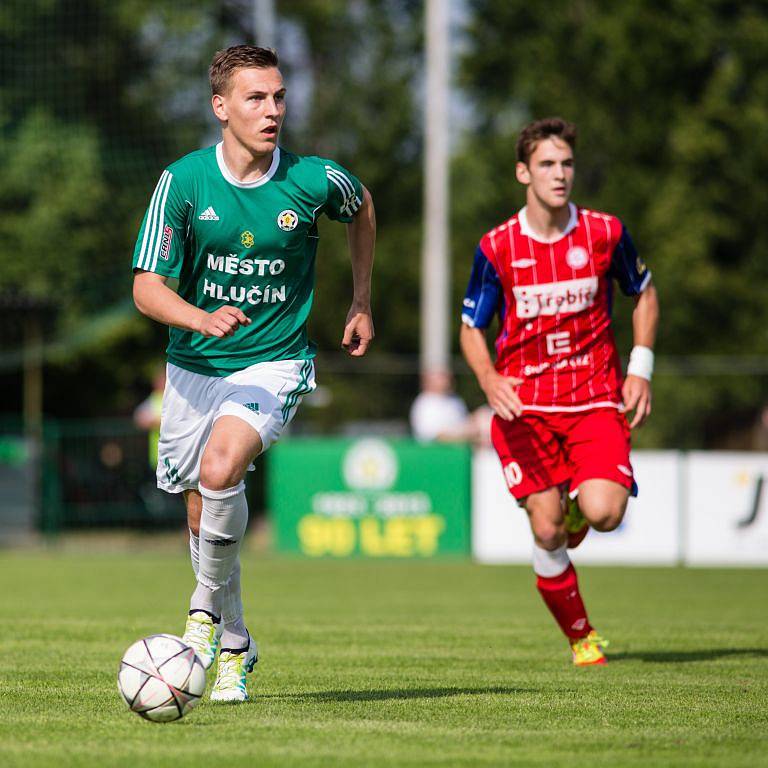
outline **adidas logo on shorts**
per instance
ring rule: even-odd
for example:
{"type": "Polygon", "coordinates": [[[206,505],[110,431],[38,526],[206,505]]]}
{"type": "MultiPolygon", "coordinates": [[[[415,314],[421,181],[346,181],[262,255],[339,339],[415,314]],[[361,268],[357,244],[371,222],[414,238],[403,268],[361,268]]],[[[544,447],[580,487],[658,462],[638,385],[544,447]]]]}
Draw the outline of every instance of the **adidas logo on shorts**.
{"type": "Polygon", "coordinates": [[[244,404],[245,409],[246,408],[257,414],[260,413],[259,404],[257,403],[248,403],[244,404]]]}
{"type": "Polygon", "coordinates": [[[199,220],[204,221],[219,221],[219,216],[215,212],[211,205],[204,212],[199,215],[199,220]]]}

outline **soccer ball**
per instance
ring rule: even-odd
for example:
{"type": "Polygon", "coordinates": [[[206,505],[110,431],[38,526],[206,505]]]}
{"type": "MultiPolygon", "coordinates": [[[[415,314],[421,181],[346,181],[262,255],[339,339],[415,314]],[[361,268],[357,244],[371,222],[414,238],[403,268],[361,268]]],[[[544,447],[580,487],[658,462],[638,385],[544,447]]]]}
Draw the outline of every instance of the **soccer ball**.
{"type": "Polygon", "coordinates": [[[127,649],[121,661],[118,677],[118,690],[129,708],[143,718],[157,722],[167,722],[179,719],[198,703],[204,691],[206,683],[205,669],[193,649],[176,636],[167,634],[156,634],[137,641],[127,649]]]}

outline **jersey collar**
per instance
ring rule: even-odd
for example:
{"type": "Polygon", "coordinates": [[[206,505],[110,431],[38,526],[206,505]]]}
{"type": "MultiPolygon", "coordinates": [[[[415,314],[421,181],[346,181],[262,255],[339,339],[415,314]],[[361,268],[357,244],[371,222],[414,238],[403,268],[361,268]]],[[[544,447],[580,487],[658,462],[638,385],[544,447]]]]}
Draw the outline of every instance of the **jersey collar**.
{"type": "Polygon", "coordinates": [[[524,236],[528,237],[538,242],[547,244],[557,242],[569,234],[578,224],[578,210],[575,204],[569,203],[570,218],[567,227],[562,233],[551,239],[547,239],[538,234],[533,231],[528,223],[526,210],[528,206],[524,206],[518,213],[518,219],[520,227],[520,233],[524,236]]]}
{"type": "Polygon", "coordinates": [[[236,187],[248,189],[255,188],[264,185],[273,177],[276,172],[280,162],[280,149],[276,146],[273,153],[271,165],[266,173],[257,179],[251,182],[243,182],[236,179],[225,164],[223,153],[223,142],[219,142],[216,146],[216,158],[219,169],[225,180],[236,187]]]}

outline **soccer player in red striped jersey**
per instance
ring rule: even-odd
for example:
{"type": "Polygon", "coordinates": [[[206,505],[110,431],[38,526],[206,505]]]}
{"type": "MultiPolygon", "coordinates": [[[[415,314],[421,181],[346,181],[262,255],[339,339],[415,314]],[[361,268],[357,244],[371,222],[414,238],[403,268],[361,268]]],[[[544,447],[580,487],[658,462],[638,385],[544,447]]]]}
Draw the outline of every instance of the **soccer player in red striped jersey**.
{"type": "Polygon", "coordinates": [[[605,664],[604,642],[590,625],[567,549],[579,544],[590,527],[609,532],[621,524],[634,483],[630,454],[630,429],[641,426],[650,413],[653,352],[659,313],[657,295],[651,277],[619,217],[581,208],[569,201],[574,178],[575,127],[557,117],[532,122],[522,130],[517,143],[516,179],[526,187],[526,206],[482,237],[477,249],[462,312],[461,349],[495,413],[491,434],[509,490],[528,513],[534,540],[533,565],[540,593],[571,645],[575,665],[605,664]],[[611,328],[614,283],[635,302],[632,317],[634,344],[625,379],[611,328]],[[493,362],[486,343],[486,330],[497,315],[500,321],[493,362]]]}

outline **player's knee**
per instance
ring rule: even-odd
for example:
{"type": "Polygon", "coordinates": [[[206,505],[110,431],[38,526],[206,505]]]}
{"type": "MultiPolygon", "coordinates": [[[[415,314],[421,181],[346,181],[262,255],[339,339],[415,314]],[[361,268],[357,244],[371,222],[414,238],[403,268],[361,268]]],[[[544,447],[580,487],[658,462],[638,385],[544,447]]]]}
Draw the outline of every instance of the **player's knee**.
{"type": "Polygon", "coordinates": [[[551,551],[557,549],[565,543],[566,536],[563,528],[553,524],[544,523],[537,526],[533,531],[534,537],[538,546],[546,550],[551,551]]]}
{"type": "Polygon", "coordinates": [[[589,521],[591,526],[595,529],[601,532],[609,532],[614,530],[621,524],[626,506],[626,504],[614,502],[602,502],[592,505],[591,509],[582,511],[589,521]]]}
{"type": "Polygon", "coordinates": [[[242,480],[238,462],[224,451],[206,449],[201,463],[200,476],[200,483],[203,487],[213,490],[224,490],[234,486],[242,480]]]}

